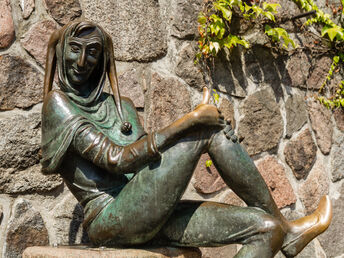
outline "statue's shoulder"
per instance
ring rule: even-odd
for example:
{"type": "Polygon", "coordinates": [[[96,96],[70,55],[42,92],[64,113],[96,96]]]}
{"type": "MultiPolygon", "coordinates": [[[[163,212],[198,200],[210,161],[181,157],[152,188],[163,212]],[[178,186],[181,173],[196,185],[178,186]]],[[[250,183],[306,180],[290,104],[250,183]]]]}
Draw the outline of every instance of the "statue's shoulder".
{"type": "Polygon", "coordinates": [[[63,103],[65,102],[69,102],[68,97],[62,91],[58,90],[54,90],[50,91],[44,100],[44,104],[48,104],[57,103],[61,104],[61,102],[63,103]]]}
{"type": "Polygon", "coordinates": [[[54,113],[59,110],[60,113],[62,111],[60,110],[65,110],[72,109],[72,104],[71,104],[69,99],[62,91],[58,90],[53,90],[48,93],[44,100],[43,107],[42,112],[43,110],[43,114],[47,114],[54,113]],[[63,108],[63,109],[60,108],[64,107],[63,108]]]}

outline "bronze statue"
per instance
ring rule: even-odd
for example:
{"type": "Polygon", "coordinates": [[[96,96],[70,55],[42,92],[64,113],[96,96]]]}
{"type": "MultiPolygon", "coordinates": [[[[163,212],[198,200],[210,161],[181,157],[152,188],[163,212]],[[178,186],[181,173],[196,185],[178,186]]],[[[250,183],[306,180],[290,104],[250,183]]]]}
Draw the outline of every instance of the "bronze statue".
{"type": "Polygon", "coordinates": [[[208,104],[209,94],[205,89],[203,101],[196,109],[161,130],[147,134],[140,123],[134,106],[130,99],[121,97],[119,93],[111,38],[100,26],[86,21],[77,21],[69,24],[54,33],[49,41],[44,88],[44,102],[42,114],[42,172],[46,174],[58,173],[63,177],[66,184],[84,208],[85,217],[84,226],[93,245],[106,246],[129,246],[147,244],[200,247],[205,246],[218,246],[235,243],[244,244],[236,257],[273,257],[280,249],[288,257],[295,256],[315,237],[327,229],[331,220],[332,212],[330,200],[327,196],[322,198],[318,208],[313,214],[291,222],[287,221],[280,212],[270,194],[267,186],[247,153],[239,144],[229,122],[225,120],[216,107],[208,104]],[[203,152],[208,152],[226,183],[249,207],[237,207],[219,203],[208,202],[180,201],[200,157],[203,152]],[[56,63],[60,90],[51,90],[56,63]],[[106,75],[108,75],[113,95],[102,92],[106,75]]]}

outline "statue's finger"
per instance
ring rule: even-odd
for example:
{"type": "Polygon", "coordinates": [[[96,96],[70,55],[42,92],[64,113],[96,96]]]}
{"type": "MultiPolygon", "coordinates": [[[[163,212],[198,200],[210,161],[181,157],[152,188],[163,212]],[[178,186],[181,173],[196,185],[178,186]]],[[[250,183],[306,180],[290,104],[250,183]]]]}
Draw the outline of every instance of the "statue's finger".
{"type": "Polygon", "coordinates": [[[226,123],[224,119],[219,118],[218,121],[219,124],[224,127],[226,126],[226,123]]]}
{"type": "Polygon", "coordinates": [[[210,93],[207,87],[203,87],[203,99],[201,104],[209,104],[210,97],[210,93]]]}

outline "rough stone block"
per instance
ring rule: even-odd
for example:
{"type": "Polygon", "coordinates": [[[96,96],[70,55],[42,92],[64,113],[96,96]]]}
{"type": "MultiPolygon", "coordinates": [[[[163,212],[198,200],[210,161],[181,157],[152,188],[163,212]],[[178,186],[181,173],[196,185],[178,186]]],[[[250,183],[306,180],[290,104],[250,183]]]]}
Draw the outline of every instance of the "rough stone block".
{"type": "Polygon", "coordinates": [[[291,81],[291,86],[303,88],[306,86],[306,82],[309,72],[311,65],[309,60],[307,56],[304,52],[300,52],[302,53],[297,53],[293,55],[292,55],[287,64],[286,69],[287,67],[287,72],[291,81]]]}
{"type": "Polygon", "coordinates": [[[302,127],[307,121],[307,116],[306,105],[303,97],[298,95],[293,95],[287,99],[286,103],[285,104],[287,125],[286,123],[286,134],[287,138],[290,138],[294,132],[295,132],[302,128],[302,127]]]}
{"type": "Polygon", "coordinates": [[[334,111],[334,116],[336,123],[337,126],[339,130],[342,130],[340,131],[344,132],[344,110],[341,108],[339,108],[334,111]]]}
{"type": "Polygon", "coordinates": [[[331,111],[329,110],[318,102],[318,101],[308,101],[308,108],[312,127],[315,133],[317,143],[322,153],[326,155],[330,153],[332,143],[333,127],[331,120],[331,111]]]}
{"type": "Polygon", "coordinates": [[[299,190],[299,194],[300,198],[306,209],[307,213],[311,213],[317,208],[320,198],[325,195],[329,193],[329,179],[326,170],[320,162],[317,162],[314,166],[307,178],[300,186],[299,190]]]}
{"type": "MultiPolygon", "coordinates": [[[[244,55],[244,64],[243,68],[240,67],[240,62],[234,73],[235,77],[239,78],[244,82],[239,82],[243,86],[246,79],[248,84],[246,87],[253,84],[257,87],[259,84],[268,85],[273,89],[275,97],[277,100],[283,95],[282,86],[283,76],[286,72],[286,68],[285,59],[282,57],[276,57],[270,49],[264,46],[256,44],[252,46],[244,55]],[[242,70],[244,67],[245,74],[240,75],[240,69],[242,70]],[[244,76],[244,79],[241,77],[244,76]]],[[[235,58],[231,53],[230,58],[235,58]]]]}
{"type": "Polygon", "coordinates": [[[7,227],[5,253],[6,258],[16,257],[20,257],[23,251],[29,246],[46,245],[49,243],[49,238],[48,233],[41,215],[38,211],[33,208],[29,201],[23,199],[19,199],[14,206],[13,210],[13,214],[9,222],[7,227]]]}
{"type": "Polygon", "coordinates": [[[265,181],[268,186],[274,200],[279,208],[283,208],[284,207],[292,204],[296,202],[296,197],[292,188],[289,181],[286,176],[284,167],[278,163],[277,159],[272,156],[269,156],[257,161],[257,167],[265,181]]]}
{"type": "Polygon", "coordinates": [[[41,173],[41,167],[38,163],[40,158],[39,154],[41,137],[41,130],[40,125],[41,123],[40,112],[35,111],[21,114],[15,114],[10,117],[3,118],[0,122],[0,193],[13,194],[40,192],[45,192],[53,189],[62,184],[62,178],[57,175],[52,175],[46,176],[41,173]]]}
{"type": "Polygon", "coordinates": [[[331,153],[331,165],[332,181],[335,182],[343,179],[344,177],[344,160],[343,156],[344,144],[344,134],[339,134],[339,133],[334,135],[333,149],[331,153]]]}
{"type": "Polygon", "coordinates": [[[206,162],[207,160],[211,160],[208,154],[205,154],[201,156],[201,157],[195,170],[194,176],[195,180],[193,185],[197,191],[198,192],[204,194],[208,194],[213,193],[222,189],[227,186],[223,180],[216,169],[214,165],[212,165],[209,167],[206,166],[206,162]]]}
{"type": "Polygon", "coordinates": [[[156,72],[153,72],[151,80],[151,85],[149,91],[150,110],[148,112],[147,116],[148,124],[147,128],[153,131],[164,127],[181,117],[185,114],[191,111],[191,105],[190,94],[185,85],[184,85],[179,81],[176,78],[164,76],[156,72]]]}
{"type": "Polygon", "coordinates": [[[236,206],[245,207],[247,206],[245,202],[236,195],[233,191],[229,189],[228,193],[226,195],[221,201],[227,204],[236,206]]]}
{"type": "Polygon", "coordinates": [[[46,176],[41,173],[41,165],[35,165],[24,170],[17,170],[12,168],[6,169],[0,168],[0,193],[11,194],[17,194],[38,193],[42,193],[50,191],[60,186],[63,182],[62,178],[56,174],[46,176]]]}
{"type": "Polygon", "coordinates": [[[320,242],[326,253],[327,257],[343,257],[344,243],[344,225],[343,221],[344,201],[344,183],[339,190],[339,194],[340,194],[338,199],[332,199],[333,209],[333,218],[331,224],[327,230],[321,235],[318,238],[320,242]]]}
{"type": "Polygon", "coordinates": [[[55,240],[54,244],[61,245],[66,245],[85,244],[89,243],[89,240],[86,231],[83,230],[82,223],[84,218],[83,209],[74,196],[69,192],[54,208],[51,213],[52,223],[55,232],[54,233],[55,240]]]}
{"type": "Polygon", "coordinates": [[[211,248],[200,248],[200,249],[202,253],[202,258],[221,258],[219,257],[233,258],[237,252],[237,245],[227,245],[227,246],[211,248]]]}
{"type": "Polygon", "coordinates": [[[23,170],[39,163],[39,155],[41,136],[40,126],[41,122],[40,113],[36,111],[31,113],[15,114],[7,118],[2,119],[0,122],[1,131],[0,132],[0,168],[15,168],[19,170],[23,170]]]}
{"type": "Polygon", "coordinates": [[[229,119],[231,122],[232,129],[236,127],[236,121],[234,117],[234,107],[233,103],[228,100],[229,99],[223,98],[222,99],[221,104],[219,108],[226,121],[227,120],[229,119]]]}
{"type": "Polygon", "coordinates": [[[27,108],[32,106],[40,102],[42,97],[42,93],[43,77],[41,73],[32,65],[25,60],[20,57],[8,55],[0,56],[0,110],[10,110],[16,107],[21,108],[27,108]]]}
{"type": "Polygon", "coordinates": [[[215,65],[216,69],[214,69],[213,79],[214,87],[220,91],[228,94],[232,96],[241,97],[241,98],[246,97],[247,93],[246,88],[247,90],[248,84],[247,77],[243,69],[244,66],[243,55],[242,51],[238,48],[234,48],[231,54],[229,59],[222,56],[219,58],[215,59],[215,65]]]}
{"type": "Polygon", "coordinates": [[[315,65],[312,68],[309,76],[307,80],[305,88],[316,90],[318,90],[321,86],[327,75],[330,67],[332,63],[332,59],[327,56],[323,56],[318,59],[313,61],[315,65]]]}
{"type": "Polygon", "coordinates": [[[139,249],[126,249],[104,248],[91,248],[80,246],[71,247],[65,246],[59,247],[31,247],[26,249],[23,254],[23,258],[66,258],[64,257],[73,258],[79,258],[83,257],[94,258],[158,258],[167,258],[171,257],[178,258],[201,258],[201,254],[199,250],[194,248],[175,248],[169,247],[161,248],[139,249]]]}
{"type": "Polygon", "coordinates": [[[50,20],[44,20],[40,21],[32,26],[27,33],[24,34],[20,40],[22,45],[38,62],[41,66],[45,66],[45,62],[47,49],[47,44],[51,35],[58,27],[54,21],[50,20]]]}
{"type": "Polygon", "coordinates": [[[11,8],[8,0],[0,0],[0,25],[1,23],[0,30],[0,49],[8,48],[10,46],[14,39],[15,35],[14,26],[11,12],[11,8]]]}
{"type": "Polygon", "coordinates": [[[20,2],[20,6],[22,11],[22,15],[24,19],[25,19],[29,18],[32,12],[34,11],[35,7],[35,1],[33,0],[25,0],[20,2]]]}
{"type": "Polygon", "coordinates": [[[179,0],[175,1],[172,1],[172,10],[171,14],[172,24],[172,30],[171,34],[179,38],[194,38],[198,34],[197,27],[198,23],[197,22],[197,18],[198,14],[201,10],[202,6],[202,0],[179,0]]]}
{"type": "Polygon", "coordinates": [[[297,137],[289,142],[288,143],[285,148],[284,151],[285,158],[287,163],[291,168],[296,178],[299,179],[305,178],[315,162],[317,149],[311,135],[309,129],[306,129],[300,133],[297,137]]]}
{"type": "Polygon", "coordinates": [[[197,65],[195,65],[194,60],[196,52],[194,46],[190,43],[186,43],[181,46],[181,48],[177,55],[175,63],[175,71],[176,75],[183,79],[188,85],[199,90],[206,86],[200,67],[197,65]]]}
{"type": "Polygon", "coordinates": [[[80,4],[78,0],[45,0],[45,3],[48,11],[53,18],[61,25],[67,24],[69,22],[81,16],[82,12],[80,4]]]}
{"type": "Polygon", "coordinates": [[[242,104],[240,108],[241,112],[244,116],[242,120],[239,123],[238,133],[243,145],[244,145],[250,155],[254,155],[264,151],[270,150],[278,145],[280,137],[282,136],[283,130],[283,123],[282,118],[278,104],[277,104],[274,96],[270,90],[264,89],[249,96],[242,104]]]}
{"type": "Polygon", "coordinates": [[[160,5],[158,1],[154,0],[84,0],[83,5],[85,12],[85,18],[93,21],[101,25],[112,37],[114,47],[115,59],[122,61],[149,61],[154,60],[166,54],[167,49],[166,36],[166,25],[160,14],[160,5]]]}
{"type": "Polygon", "coordinates": [[[134,103],[135,107],[140,108],[144,108],[144,95],[142,87],[140,82],[142,79],[143,74],[142,73],[141,74],[139,69],[137,69],[133,68],[129,70],[118,76],[118,83],[120,88],[121,96],[125,96],[130,98],[134,103]]]}

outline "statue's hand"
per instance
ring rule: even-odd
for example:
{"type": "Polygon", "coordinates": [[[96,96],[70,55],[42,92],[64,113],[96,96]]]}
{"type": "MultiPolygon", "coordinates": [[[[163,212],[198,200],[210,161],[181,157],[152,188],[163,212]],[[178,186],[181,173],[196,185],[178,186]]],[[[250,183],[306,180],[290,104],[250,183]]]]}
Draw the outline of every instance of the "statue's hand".
{"type": "Polygon", "coordinates": [[[218,126],[224,128],[226,124],[224,120],[224,116],[221,114],[220,110],[218,110],[216,106],[208,104],[209,102],[210,94],[208,89],[204,87],[203,92],[203,99],[201,104],[196,107],[194,111],[191,112],[194,122],[193,124],[197,125],[214,126],[218,126]]]}
{"type": "Polygon", "coordinates": [[[206,104],[201,104],[197,106],[195,110],[191,112],[191,113],[193,117],[193,124],[197,125],[214,126],[218,126],[224,128],[226,124],[225,125],[224,117],[221,113],[214,105],[206,104]]]}
{"type": "Polygon", "coordinates": [[[194,110],[166,127],[155,133],[156,145],[159,151],[166,146],[173,143],[174,144],[177,139],[185,134],[189,129],[194,130],[202,129],[202,128],[206,129],[211,126],[221,128],[225,128],[226,124],[225,123],[224,118],[220,111],[213,105],[208,105],[210,95],[208,89],[205,88],[204,91],[203,100],[201,104],[197,106],[194,110]]]}

